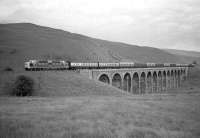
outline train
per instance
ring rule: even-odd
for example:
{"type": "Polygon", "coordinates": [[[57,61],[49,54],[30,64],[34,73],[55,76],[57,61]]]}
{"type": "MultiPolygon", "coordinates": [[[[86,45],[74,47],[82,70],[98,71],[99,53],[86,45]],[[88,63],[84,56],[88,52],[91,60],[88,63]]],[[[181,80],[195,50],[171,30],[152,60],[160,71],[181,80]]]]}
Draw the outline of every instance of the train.
{"type": "Polygon", "coordinates": [[[192,67],[195,65],[191,64],[183,64],[165,63],[145,63],[127,62],[114,62],[110,63],[104,62],[73,62],[61,60],[30,60],[26,62],[25,61],[24,66],[25,70],[29,71],[30,70],[34,71],[35,70],[68,70],[87,69],[105,69],[110,68],[114,69],[125,68],[147,68],[166,67],[192,67]]]}

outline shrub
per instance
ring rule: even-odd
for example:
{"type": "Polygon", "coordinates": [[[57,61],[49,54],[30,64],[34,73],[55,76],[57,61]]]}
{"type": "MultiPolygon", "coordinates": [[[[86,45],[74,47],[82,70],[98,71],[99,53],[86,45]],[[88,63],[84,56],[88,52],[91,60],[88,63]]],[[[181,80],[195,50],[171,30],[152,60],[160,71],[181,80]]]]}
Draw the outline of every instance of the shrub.
{"type": "Polygon", "coordinates": [[[10,51],[10,54],[14,54],[18,51],[15,49],[14,49],[10,51]]]}
{"type": "Polygon", "coordinates": [[[16,96],[31,96],[33,94],[34,90],[34,80],[31,78],[27,76],[21,75],[19,76],[18,76],[14,84],[13,91],[12,89],[12,94],[16,96]]]}
{"type": "Polygon", "coordinates": [[[195,60],[191,63],[197,65],[197,61],[195,60]]]}
{"type": "Polygon", "coordinates": [[[6,71],[14,71],[11,67],[7,67],[3,70],[6,71]]]}

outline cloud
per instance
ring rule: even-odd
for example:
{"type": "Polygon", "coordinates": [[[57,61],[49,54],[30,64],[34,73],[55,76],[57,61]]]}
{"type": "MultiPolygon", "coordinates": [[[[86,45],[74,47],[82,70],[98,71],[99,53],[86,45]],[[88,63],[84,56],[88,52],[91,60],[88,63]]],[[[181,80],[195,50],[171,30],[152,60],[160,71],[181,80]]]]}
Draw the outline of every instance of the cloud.
{"type": "Polygon", "coordinates": [[[172,48],[194,50],[200,50],[199,44],[200,40],[199,32],[200,28],[199,22],[200,22],[200,0],[116,0],[52,0],[54,1],[46,0],[0,0],[0,10],[1,8],[0,19],[1,22],[31,22],[47,26],[59,28],[69,31],[81,33],[95,37],[116,41],[120,41],[128,43],[135,44],[159,47],[160,48],[172,48]]]}

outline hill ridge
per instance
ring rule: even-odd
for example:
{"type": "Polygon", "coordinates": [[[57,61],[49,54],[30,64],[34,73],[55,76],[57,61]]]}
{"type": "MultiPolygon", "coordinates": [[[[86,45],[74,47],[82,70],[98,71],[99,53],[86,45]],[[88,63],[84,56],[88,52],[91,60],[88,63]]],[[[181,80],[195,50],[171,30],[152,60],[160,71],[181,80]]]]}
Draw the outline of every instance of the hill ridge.
{"type": "Polygon", "coordinates": [[[12,66],[23,69],[23,65],[24,61],[31,59],[62,59],[72,61],[87,62],[116,62],[123,61],[146,62],[151,62],[162,63],[166,62],[175,63],[183,63],[188,62],[180,58],[181,57],[163,50],[156,48],[128,44],[121,42],[115,42],[94,38],[80,34],[70,32],[59,29],[55,29],[50,27],[46,27],[38,25],[31,23],[12,23],[8,24],[0,24],[0,53],[1,51],[0,60],[0,68],[7,66],[12,66]]]}

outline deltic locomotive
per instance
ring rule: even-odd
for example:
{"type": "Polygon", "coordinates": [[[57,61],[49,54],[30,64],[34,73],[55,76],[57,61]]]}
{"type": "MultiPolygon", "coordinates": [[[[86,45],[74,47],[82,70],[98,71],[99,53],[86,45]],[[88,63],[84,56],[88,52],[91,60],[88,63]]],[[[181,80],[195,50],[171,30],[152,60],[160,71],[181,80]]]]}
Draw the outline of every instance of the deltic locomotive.
{"type": "Polygon", "coordinates": [[[115,69],[124,68],[148,68],[165,67],[183,67],[194,66],[191,64],[183,64],[165,63],[160,64],[158,63],[145,63],[127,62],[116,62],[110,63],[104,62],[72,62],[61,60],[30,60],[26,62],[25,61],[25,66],[24,64],[25,70],[29,70],[33,71],[38,70],[67,70],[86,69],[102,69],[111,68],[115,69]]]}

